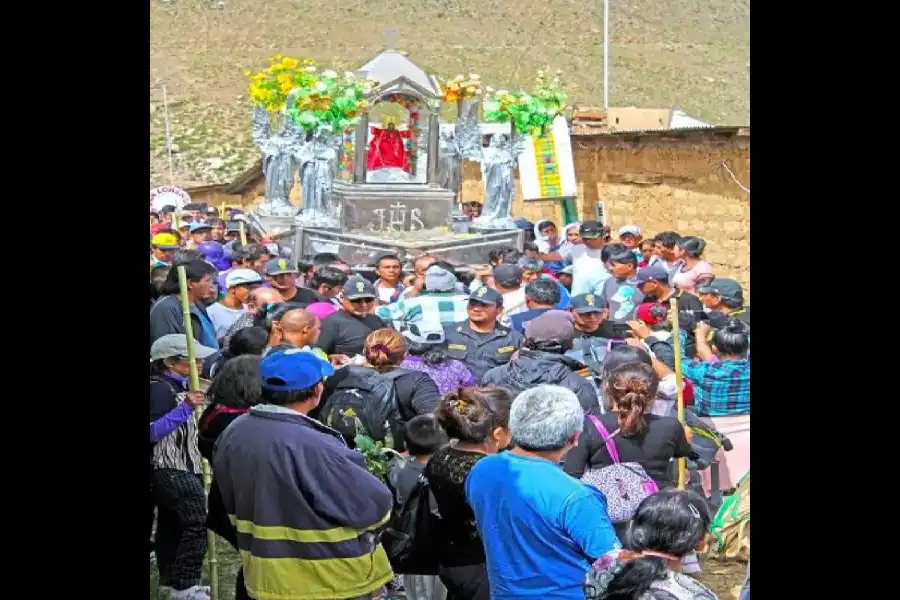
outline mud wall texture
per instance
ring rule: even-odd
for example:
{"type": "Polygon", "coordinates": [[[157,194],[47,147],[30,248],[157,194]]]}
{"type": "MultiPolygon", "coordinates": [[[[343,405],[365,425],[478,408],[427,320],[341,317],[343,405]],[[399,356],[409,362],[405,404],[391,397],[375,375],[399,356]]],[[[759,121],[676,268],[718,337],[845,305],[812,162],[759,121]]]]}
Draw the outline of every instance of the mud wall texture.
{"type": "MultiPolygon", "coordinates": [[[[645,238],[667,229],[703,238],[707,244],[704,258],[712,265],[717,275],[736,279],[744,286],[746,299],[750,294],[750,196],[736,182],[750,189],[750,131],[733,128],[725,131],[657,132],[630,134],[573,136],[572,141],[579,195],[576,201],[580,219],[596,219],[601,206],[605,222],[615,229],[627,224],[639,224],[645,238]]],[[[517,180],[517,194],[513,209],[514,216],[523,216],[531,221],[542,219],[561,220],[561,210],[557,202],[523,202],[517,180]]],[[[481,174],[477,163],[464,164],[463,200],[481,199],[481,174]]]]}

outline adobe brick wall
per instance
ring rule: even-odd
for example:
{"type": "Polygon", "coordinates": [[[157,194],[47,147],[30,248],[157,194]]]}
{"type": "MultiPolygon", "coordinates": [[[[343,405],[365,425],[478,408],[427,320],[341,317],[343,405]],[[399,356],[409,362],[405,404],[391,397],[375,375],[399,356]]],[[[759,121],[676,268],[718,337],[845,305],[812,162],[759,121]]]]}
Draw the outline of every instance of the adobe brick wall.
{"type": "MultiPolygon", "coordinates": [[[[605,205],[607,223],[614,229],[626,224],[638,224],[647,237],[665,229],[700,237],[707,242],[705,258],[714,268],[717,275],[734,278],[744,286],[746,299],[750,297],[750,197],[732,179],[722,166],[723,160],[743,185],[750,188],[750,135],[719,134],[702,132],[670,132],[638,135],[573,136],[573,150],[579,193],[577,206],[580,219],[596,218],[598,204],[602,201],[605,205]]],[[[522,202],[519,181],[512,213],[534,221],[544,218],[560,221],[561,213],[557,202],[522,202]]],[[[463,200],[481,200],[480,166],[466,161],[464,169],[463,200]]]]}

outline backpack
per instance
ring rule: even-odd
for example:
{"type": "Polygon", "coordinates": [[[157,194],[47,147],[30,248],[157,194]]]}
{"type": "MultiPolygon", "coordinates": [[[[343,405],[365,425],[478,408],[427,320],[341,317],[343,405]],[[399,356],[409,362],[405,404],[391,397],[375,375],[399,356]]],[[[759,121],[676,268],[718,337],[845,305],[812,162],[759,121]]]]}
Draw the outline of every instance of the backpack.
{"type": "Polygon", "coordinates": [[[613,523],[627,522],[632,519],[640,503],[646,498],[659,490],[658,485],[647,474],[643,467],[638,463],[620,463],[618,452],[612,439],[621,430],[617,429],[611,436],[600,420],[592,415],[588,415],[601,437],[614,464],[606,467],[586,471],[580,481],[598,488],[606,497],[609,516],[613,523]]]}
{"type": "Polygon", "coordinates": [[[749,560],[750,548],[749,528],[750,524],[750,473],[748,472],[739,482],[734,493],[726,497],[711,522],[707,539],[707,552],[710,557],[728,559],[749,560]]]}
{"type": "Polygon", "coordinates": [[[381,534],[381,542],[395,573],[411,575],[438,575],[438,549],[440,545],[433,542],[439,538],[440,515],[426,476],[422,474],[406,501],[395,508],[394,514],[388,526],[381,534]]]}
{"type": "Polygon", "coordinates": [[[357,433],[362,433],[376,441],[386,441],[388,435],[399,429],[401,405],[396,388],[396,379],[410,372],[399,368],[381,374],[369,368],[352,365],[347,367],[351,375],[359,381],[358,387],[338,388],[331,396],[320,414],[320,420],[326,425],[340,432],[349,446],[353,447],[353,440],[357,433]]]}

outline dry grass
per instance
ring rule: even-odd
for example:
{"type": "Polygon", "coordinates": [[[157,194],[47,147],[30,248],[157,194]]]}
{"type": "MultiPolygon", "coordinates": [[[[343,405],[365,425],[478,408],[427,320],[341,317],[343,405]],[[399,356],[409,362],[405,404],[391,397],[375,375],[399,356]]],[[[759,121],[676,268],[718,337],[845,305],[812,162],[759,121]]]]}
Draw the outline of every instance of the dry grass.
{"type": "MultiPolygon", "coordinates": [[[[445,77],[468,72],[479,72],[488,84],[513,88],[530,86],[535,70],[547,66],[562,69],[572,103],[597,104],[602,100],[602,3],[571,0],[386,0],[382,2],[344,0],[316,3],[300,0],[225,0],[220,10],[209,0],[151,0],[150,91],[151,183],[168,182],[160,82],[168,87],[175,152],[175,181],[227,182],[257,157],[249,138],[249,116],[244,71],[259,69],[273,53],[315,58],[321,63],[357,68],[382,50],[386,43],[385,29],[394,28],[398,31],[399,47],[425,69],[445,77]]],[[[676,107],[716,124],[749,124],[749,0],[612,0],[611,5],[610,103],[617,106],[676,107]]]]}

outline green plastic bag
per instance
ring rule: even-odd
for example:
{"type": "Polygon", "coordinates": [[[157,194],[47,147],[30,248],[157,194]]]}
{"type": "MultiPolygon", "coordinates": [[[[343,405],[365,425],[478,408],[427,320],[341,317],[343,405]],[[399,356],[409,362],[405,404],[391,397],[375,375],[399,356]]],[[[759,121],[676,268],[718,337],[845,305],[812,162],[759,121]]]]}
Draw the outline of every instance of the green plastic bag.
{"type": "Polygon", "coordinates": [[[748,472],[739,482],[735,491],[732,495],[725,497],[710,525],[707,541],[707,554],[714,558],[734,559],[748,561],[750,549],[750,473],[748,472]]]}

